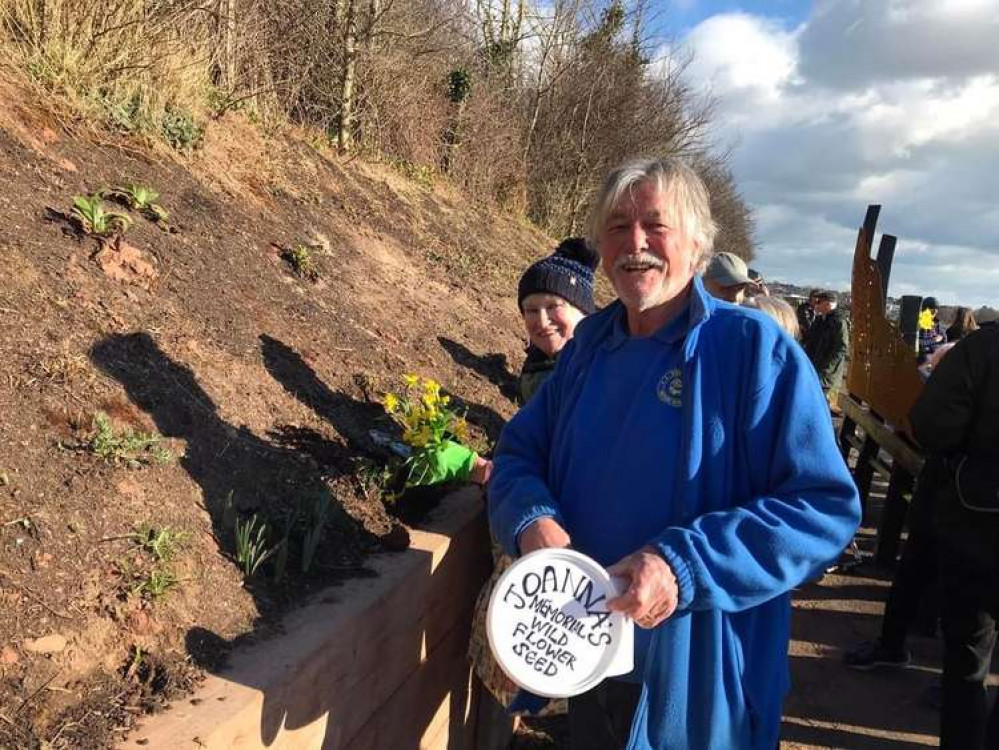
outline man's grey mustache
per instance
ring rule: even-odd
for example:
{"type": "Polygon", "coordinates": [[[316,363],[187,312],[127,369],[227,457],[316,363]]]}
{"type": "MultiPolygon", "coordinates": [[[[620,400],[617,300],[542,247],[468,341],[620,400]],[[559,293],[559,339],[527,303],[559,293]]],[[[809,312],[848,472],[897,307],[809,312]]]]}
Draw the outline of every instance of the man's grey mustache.
{"type": "Polygon", "coordinates": [[[614,264],[614,270],[621,270],[630,265],[635,265],[642,264],[651,266],[661,270],[664,266],[662,261],[650,253],[645,252],[641,252],[636,254],[621,257],[616,260],[614,264]]]}

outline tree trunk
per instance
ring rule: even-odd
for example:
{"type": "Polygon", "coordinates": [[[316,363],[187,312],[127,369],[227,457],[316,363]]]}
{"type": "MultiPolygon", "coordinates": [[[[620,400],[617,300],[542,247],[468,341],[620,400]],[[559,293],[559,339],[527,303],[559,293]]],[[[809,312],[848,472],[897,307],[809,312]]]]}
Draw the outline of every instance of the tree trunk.
{"type": "Polygon", "coordinates": [[[236,87],[236,61],[235,56],[236,16],[235,5],[237,0],[223,0],[225,10],[224,23],[224,84],[227,91],[232,92],[236,87]]]}
{"type": "Polygon", "coordinates": [[[341,34],[343,30],[343,24],[345,12],[346,0],[334,0],[333,4],[332,21],[331,25],[337,34],[341,34]]]}
{"type": "Polygon", "coordinates": [[[585,115],[583,119],[581,136],[572,187],[570,193],[570,214],[566,232],[566,236],[574,236],[577,228],[579,209],[582,202],[580,194],[582,190],[583,178],[586,162],[586,152],[588,144],[588,127],[599,76],[597,76],[589,91],[585,115]]]}
{"type": "Polygon", "coordinates": [[[355,0],[346,0],[346,11],[344,41],[344,68],[340,99],[340,111],[338,139],[339,150],[344,153],[348,152],[353,146],[353,139],[352,134],[355,79],[357,59],[357,34],[355,10],[355,0]]]}

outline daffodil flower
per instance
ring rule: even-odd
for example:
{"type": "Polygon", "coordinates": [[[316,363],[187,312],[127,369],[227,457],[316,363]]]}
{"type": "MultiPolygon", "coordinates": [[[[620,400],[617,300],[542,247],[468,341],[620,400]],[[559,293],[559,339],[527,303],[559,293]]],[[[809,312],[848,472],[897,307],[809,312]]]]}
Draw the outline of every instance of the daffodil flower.
{"type": "Polygon", "coordinates": [[[387,393],[383,399],[383,405],[386,411],[390,414],[394,414],[397,410],[399,406],[399,400],[393,393],[387,393]]]}
{"type": "Polygon", "coordinates": [[[419,377],[414,374],[403,374],[403,380],[406,386],[409,388],[416,387],[419,381],[419,377]]]}
{"type": "Polygon", "coordinates": [[[925,309],[919,313],[918,325],[921,330],[932,330],[934,326],[934,319],[932,311],[929,309],[925,309]]]}
{"type": "Polygon", "coordinates": [[[468,438],[468,425],[465,418],[458,418],[454,424],[454,433],[460,442],[467,442],[468,438]]]}

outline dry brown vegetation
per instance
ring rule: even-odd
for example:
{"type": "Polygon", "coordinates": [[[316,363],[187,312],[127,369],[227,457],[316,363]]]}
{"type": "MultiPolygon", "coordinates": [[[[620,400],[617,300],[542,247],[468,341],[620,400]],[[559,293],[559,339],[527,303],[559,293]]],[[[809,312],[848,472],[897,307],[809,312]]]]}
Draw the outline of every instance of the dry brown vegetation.
{"type": "Polygon", "coordinates": [[[28,70],[35,81],[65,104],[64,119],[76,123],[100,120],[120,130],[162,138],[182,151],[198,147],[214,119],[238,109],[267,129],[277,128],[290,121],[315,129],[317,141],[393,163],[424,182],[444,176],[474,199],[521,213],[555,237],[580,231],[596,183],[609,166],[635,155],[685,154],[699,164],[712,186],[722,248],[752,257],[752,218],[711,141],[712,102],[694,93],[685,82],[686,59],[679,55],[656,59],[648,38],[652,24],[645,0],[559,0],[549,5],[520,0],[478,0],[470,4],[425,0],[165,0],[153,4],[144,0],[0,0],[0,45],[7,60],[28,70]]]}

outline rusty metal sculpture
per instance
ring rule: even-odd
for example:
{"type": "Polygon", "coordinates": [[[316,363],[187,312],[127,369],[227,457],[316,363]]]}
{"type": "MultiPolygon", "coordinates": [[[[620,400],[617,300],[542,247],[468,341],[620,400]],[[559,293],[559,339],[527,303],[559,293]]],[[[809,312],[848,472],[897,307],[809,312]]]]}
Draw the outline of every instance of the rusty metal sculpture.
{"type": "Polygon", "coordinates": [[[922,390],[923,383],[918,371],[914,350],[903,339],[899,326],[885,317],[888,281],[896,240],[892,235],[882,235],[876,259],[871,257],[871,246],[881,206],[869,206],[863,227],[859,230],[852,271],[851,358],[847,381],[850,396],[867,404],[873,412],[900,431],[911,434],[907,414],[922,390]]]}

